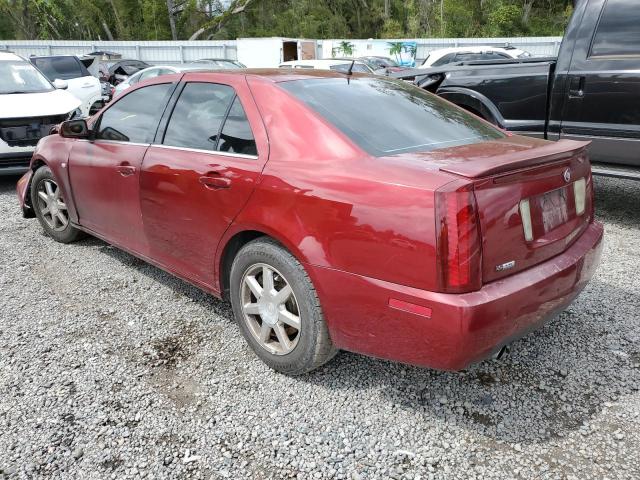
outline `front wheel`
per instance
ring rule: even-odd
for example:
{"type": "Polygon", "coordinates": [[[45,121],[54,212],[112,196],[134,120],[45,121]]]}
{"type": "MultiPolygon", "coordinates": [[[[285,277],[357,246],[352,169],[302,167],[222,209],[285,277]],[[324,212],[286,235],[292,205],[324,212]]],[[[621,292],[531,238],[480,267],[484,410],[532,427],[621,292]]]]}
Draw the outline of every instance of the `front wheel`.
{"type": "Polygon", "coordinates": [[[231,301],[235,318],[246,340],[257,355],[270,367],[279,372],[290,375],[299,375],[310,371],[329,361],[337,352],[331,341],[316,292],[304,268],[293,256],[275,241],[263,237],[250,242],[241,249],[234,260],[231,270],[230,285],[231,301]]]}
{"type": "Polygon", "coordinates": [[[48,167],[44,166],[38,169],[35,173],[32,180],[30,193],[32,206],[41,225],[47,234],[58,242],[65,243],[70,243],[82,237],[84,233],[73,226],[70,221],[66,203],[58,184],[54,178],[51,171],[48,167]]]}

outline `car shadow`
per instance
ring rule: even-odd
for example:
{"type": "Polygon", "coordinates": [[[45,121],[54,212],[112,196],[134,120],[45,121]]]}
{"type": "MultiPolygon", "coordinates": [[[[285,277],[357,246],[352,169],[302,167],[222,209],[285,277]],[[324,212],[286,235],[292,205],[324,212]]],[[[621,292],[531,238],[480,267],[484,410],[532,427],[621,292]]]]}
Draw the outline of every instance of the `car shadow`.
{"type": "Polygon", "coordinates": [[[603,282],[594,280],[574,304],[547,325],[512,344],[510,354],[500,360],[489,360],[474,365],[462,372],[442,372],[383,361],[344,352],[317,373],[308,375],[300,380],[331,389],[369,390],[376,393],[393,408],[421,412],[426,426],[435,421],[454,427],[472,431],[487,438],[509,442],[539,442],[565,436],[572,431],[582,429],[608,405],[636,392],[640,387],[640,338],[631,325],[621,325],[616,322],[623,314],[630,318],[631,310],[640,308],[640,295],[634,292],[618,290],[603,282]],[[596,297],[601,299],[604,291],[610,300],[605,304],[590,300],[596,297]],[[616,305],[626,312],[616,312],[616,305]]]}

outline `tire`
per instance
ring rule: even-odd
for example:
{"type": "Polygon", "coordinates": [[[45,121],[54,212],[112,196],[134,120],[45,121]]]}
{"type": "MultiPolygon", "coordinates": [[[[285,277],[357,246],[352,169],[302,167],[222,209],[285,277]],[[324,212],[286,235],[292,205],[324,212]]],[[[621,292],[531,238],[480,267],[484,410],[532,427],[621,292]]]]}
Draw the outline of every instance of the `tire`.
{"type": "Polygon", "coordinates": [[[75,241],[84,236],[83,232],[72,225],[70,221],[64,199],[60,194],[60,190],[56,181],[50,169],[46,166],[42,166],[37,170],[32,178],[30,192],[32,206],[36,216],[46,234],[55,240],[62,243],[70,243],[75,241]]]}
{"type": "Polygon", "coordinates": [[[246,244],[237,254],[232,264],[230,276],[230,296],[235,318],[246,340],[258,357],[271,368],[286,375],[299,375],[312,371],[332,359],[338,351],[331,341],[316,292],[308,275],[300,263],[276,241],[267,237],[261,237],[246,244]],[[265,280],[269,286],[268,271],[271,271],[273,288],[265,295],[264,290],[265,280]],[[259,297],[256,291],[261,292],[259,297]]]}

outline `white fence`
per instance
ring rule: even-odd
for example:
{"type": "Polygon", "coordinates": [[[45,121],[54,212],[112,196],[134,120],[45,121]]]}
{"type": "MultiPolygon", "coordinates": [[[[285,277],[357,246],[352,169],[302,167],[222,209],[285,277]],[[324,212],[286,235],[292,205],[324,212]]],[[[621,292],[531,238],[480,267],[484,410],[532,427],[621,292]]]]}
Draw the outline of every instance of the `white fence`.
{"type": "Polygon", "coordinates": [[[204,58],[226,58],[236,60],[237,54],[236,41],[114,41],[43,41],[39,40],[25,41],[20,40],[14,41],[0,40],[0,49],[6,49],[27,57],[31,55],[76,55],[89,53],[98,50],[106,50],[121,54],[123,58],[142,60],[152,64],[163,63],[173,64],[189,62],[204,58]]]}
{"type": "MultiPolygon", "coordinates": [[[[109,50],[120,54],[125,58],[139,59],[152,64],[165,63],[172,64],[188,62],[203,58],[225,58],[239,60],[251,67],[251,58],[238,58],[238,43],[245,40],[208,41],[84,41],[44,41],[0,40],[0,49],[6,49],[27,57],[31,55],[82,54],[97,50],[109,50]]],[[[389,42],[396,41],[415,41],[417,45],[416,59],[419,65],[431,50],[440,48],[479,45],[502,46],[509,45],[529,51],[535,56],[555,56],[558,52],[562,37],[516,37],[512,38],[453,38],[366,40],[346,40],[354,46],[354,57],[375,54],[372,50],[378,50],[389,42]]],[[[327,57],[331,56],[332,46],[338,46],[341,40],[319,40],[317,51],[327,57]]],[[[273,44],[273,38],[263,42],[273,44]]],[[[251,39],[254,42],[261,39],[251,39]]],[[[254,43],[251,50],[256,48],[254,43]]]]}

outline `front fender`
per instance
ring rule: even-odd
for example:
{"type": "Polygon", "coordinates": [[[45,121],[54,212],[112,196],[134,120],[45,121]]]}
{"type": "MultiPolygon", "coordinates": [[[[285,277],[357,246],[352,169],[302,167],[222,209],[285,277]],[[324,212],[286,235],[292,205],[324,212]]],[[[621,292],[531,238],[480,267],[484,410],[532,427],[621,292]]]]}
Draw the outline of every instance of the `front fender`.
{"type": "Polygon", "coordinates": [[[31,180],[34,171],[30,169],[18,180],[16,188],[18,199],[22,213],[24,218],[35,218],[35,213],[31,205],[30,196],[29,192],[31,180]]]}
{"type": "Polygon", "coordinates": [[[483,118],[499,128],[506,129],[506,123],[504,118],[494,103],[484,95],[474,90],[461,87],[443,87],[437,90],[437,95],[461,107],[478,114],[483,118]]]}

